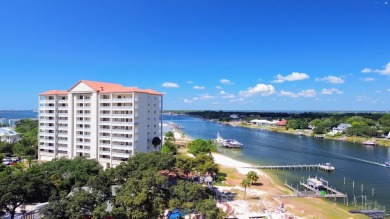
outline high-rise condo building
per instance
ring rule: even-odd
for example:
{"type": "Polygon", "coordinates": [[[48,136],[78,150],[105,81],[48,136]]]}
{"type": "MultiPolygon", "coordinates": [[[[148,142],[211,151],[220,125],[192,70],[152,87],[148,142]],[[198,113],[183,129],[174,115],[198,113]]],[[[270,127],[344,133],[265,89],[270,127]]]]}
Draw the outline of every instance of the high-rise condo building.
{"type": "Polygon", "coordinates": [[[161,145],[156,145],[162,138],[162,93],[148,89],[144,90],[133,87],[127,87],[117,84],[81,80],[67,91],[53,90],[39,94],[39,141],[38,160],[45,161],[62,157],[71,158],[81,156],[91,159],[95,159],[105,168],[114,167],[126,160],[137,152],[147,152],[159,150],[161,145]]]}

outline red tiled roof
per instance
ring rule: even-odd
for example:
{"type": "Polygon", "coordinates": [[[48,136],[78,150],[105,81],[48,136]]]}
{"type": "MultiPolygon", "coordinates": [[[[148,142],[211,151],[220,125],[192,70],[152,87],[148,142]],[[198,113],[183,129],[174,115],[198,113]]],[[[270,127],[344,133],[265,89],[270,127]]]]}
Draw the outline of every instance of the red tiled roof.
{"type": "Polygon", "coordinates": [[[123,88],[123,86],[119,84],[110,83],[100,82],[91,81],[85,80],[80,80],[76,85],[82,82],[94,90],[99,92],[101,89],[106,90],[112,90],[119,89],[123,88]]]}
{"type": "Polygon", "coordinates": [[[282,120],[278,122],[277,125],[284,126],[288,123],[287,122],[286,120],[282,120]]]}
{"type": "Polygon", "coordinates": [[[49,90],[51,91],[47,91],[39,94],[39,96],[55,95],[67,95],[68,93],[67,91],[59,90],[49,90]]]}
{"type": "Polygon", "coordinates": [[[139,93],[145,93],[154,95],[158,95],[162,96],[163,94],[153,90],[149,89],[144,90],[134,87],[124,87],[123,85],[111,83],[99,82],[85,80],[81,80],[71,87],[68,91],[56,90],[52,90],[41,93],[40,96],[51,95],[65,95],[69,92],[76,86],[81,83],[83,83],[90,87],[92,89],[100,93],[130,93],[134,92],[139,93]]]}
{"type": "Polygon", "coordinates": [[[90,87],[92,89],[100,93],[131,93],[129,92],[145,93],[155,95],[163,95],[163,94],[153,90],[149,89],[144,90],[134,87],[124,87],[123,85],[119,84],[91,81],[86,80],[82,80],[78,82],[73,86],[68,91],[72,90],[74,87],[81,83],[83,83],[90,87]]]}

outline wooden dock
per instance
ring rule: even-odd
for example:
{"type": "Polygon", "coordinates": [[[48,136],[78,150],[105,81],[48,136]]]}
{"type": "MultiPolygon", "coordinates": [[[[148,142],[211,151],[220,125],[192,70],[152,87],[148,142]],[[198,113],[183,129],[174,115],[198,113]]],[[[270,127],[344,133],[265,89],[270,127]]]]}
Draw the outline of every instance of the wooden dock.
{"type": "Polygon", "coordinates": [[[278,197],[309,197],[328,198],[347,198],[347,195],[340,192],[334,189],[324,185],[323,186],[329,193],[324,194],[312,187],[304,183],[300,182],[300,186],[304,187],[307,190],[303,191],[299,191],[298,188],[295,188],[291,185],[286,184],[288,183],[283,184],[288,188],[294,192],[294,195],[282,195],[278,197]]]}
{"type": "Polygon", "coordinates": [[[263,169],[278,169],[287,170],[304,169],[318,169],[326,171],[333,171],[335,168],[325,164],[299,164],[297,165],[261,165],[252,167],[250,168],[263,169]]]}

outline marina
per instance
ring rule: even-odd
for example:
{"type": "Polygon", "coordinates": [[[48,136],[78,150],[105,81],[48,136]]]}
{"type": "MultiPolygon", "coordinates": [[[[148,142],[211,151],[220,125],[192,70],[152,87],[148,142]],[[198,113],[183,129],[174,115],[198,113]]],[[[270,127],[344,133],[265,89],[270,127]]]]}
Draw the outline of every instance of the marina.
{"type": "Polygon", "coordinates": [[[245,150],[232,150],[231,148],[219,147],[219,152],[224,155],[240,161],[249,163],[255,166],[278,166],[279,169],[273,168],[263,169],[268,173],[284,182],[285,179],[289,179],[289,183],[299,186],[299,182],[308,175],[316,175],[325,178],[331,182],[333,188],[337,188],[349,196],[349,200],[352,200],[354,195],[365,195],[370,199],[385,207],[390,208],[390,190],[387,189],[390,178],[390,168],[385,168],[385,162],[389,162],[389,158],[390,148],[381,146],[369,147],[365,147],[359,142],[353,142],[314,138],[275,132],[264,130],[250,129],[241,127],[221,126],[218,123],[206,121],[202,119],[186,116],[166,116],[166,122],[170,121],[175,123],[184,127],[186,135],[194,139],[198,138],[215,140],[215,133],[219,132],[222,137],[227,136],[233,139],[239,139],[245,146],[245,150]],[[337,168],[337,171],[321,171],[317,168],[305,167],[296,167],[300,164],[311,164],[315,165],[322,161],[330,163],[337,168]],[[283,171],[283,165],[286,170],[293,170],[291,171],[283,171]],[[292,166],[287,167],[289,165],[295,165],[295,170],[292,166]],[[361,187],[364,183],[364,189],[361,187]]]}

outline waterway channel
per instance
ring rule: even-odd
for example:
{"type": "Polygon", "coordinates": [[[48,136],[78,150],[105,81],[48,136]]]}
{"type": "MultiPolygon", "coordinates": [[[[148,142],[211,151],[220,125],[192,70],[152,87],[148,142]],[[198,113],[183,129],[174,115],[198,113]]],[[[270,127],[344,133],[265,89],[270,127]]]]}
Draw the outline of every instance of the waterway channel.
{"type": "Polygon", "coordinates": [[[218,131],[223,138],[233,138],[245,144],[244,149],[224,149],[220,150],[221,153],[234,159],[250,163],[255,165],[298,164],[306,164],[331,163],[337,169],[331,173],[318,170],[295,170],[291,171],[283,170],[274,170],[271,172],[283,181],[287,180],[289,184],[297,185],[299,181],[306,180],[309,175],[314,176],[321,177],[329,182],[329,186],[349,195],[349,204],[353,203],[354,195],[360,202],[362,195],[371,201],[376,202],[380,205],[386,207],[386,212],[390,212],[390,189],[388,189],[390,181],[390,169],[383,166],[384,162],[390,160],[390,148],[378,146],[366,146],[356,143],[294,135],[288,134],[248,128],[227,126],[193,117],[183,116],[164,116],[164,122],[173,122],[183,127],[185,134],[193,138],[215,139],[218,131]]]}

